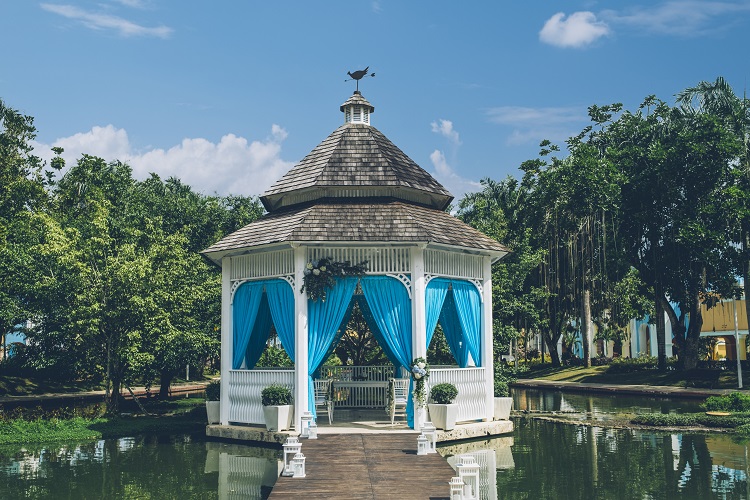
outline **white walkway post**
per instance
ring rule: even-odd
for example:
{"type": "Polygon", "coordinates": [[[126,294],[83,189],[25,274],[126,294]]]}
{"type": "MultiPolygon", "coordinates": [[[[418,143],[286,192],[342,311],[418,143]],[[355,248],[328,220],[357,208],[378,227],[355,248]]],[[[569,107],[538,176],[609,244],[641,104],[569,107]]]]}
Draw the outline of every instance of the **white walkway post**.
{"type": "Polygon", "coordinates": [[[231,271],[232,261],[231,257],[223,257],[221,269],[222,269],[221,320],[221,347],[220,370],[221,383],[220,388],[220,421],[221,425],[228,425],[230,411],[229,392],[229,384],[230,380],[229,373],[232,366],[233,350],[233,336],[232,331],[233,327],[232,316],[231,291],[231,271]]]}
{"type": "Polygon", "coordinates": [[[295,384],[294,398],[295,410],[294,425],[298,433],[301,429],[301,417],[304,412],[309,411],[308,404],[308,301],[306,293],[300,293],[303,285],[304,271],[307,263],[305,247],[294,244],[294,258],[295,280],[294,292],[295,308],[295,374],[294,378],[295,384]]]}
{"type": "Polygon", "coordinates": [[[492,297],[492,280],[491,257],[485,255],[483,262],[482,301],[481,330],[481,364],[484,368],[486,389],[486,406],[487,412],[484,421],[492,421],[494,417],[494,358],[493,349],[494,345],[493,338],[492,297]]]}
{"type": "MultiPolygon", "coordinates": [[[[426,329],[426,317],[425,294],[426,286],[425,282],[424,263],[424,247],[411,247],[411,263],[412,321],[412,352],[413,358],[423,357],[427,360],[426,329]]],[[[414,421],[414,431],[420,431],[422,423],[417,417],[419,412],[418,412],[415,404],[414,421]]]]}

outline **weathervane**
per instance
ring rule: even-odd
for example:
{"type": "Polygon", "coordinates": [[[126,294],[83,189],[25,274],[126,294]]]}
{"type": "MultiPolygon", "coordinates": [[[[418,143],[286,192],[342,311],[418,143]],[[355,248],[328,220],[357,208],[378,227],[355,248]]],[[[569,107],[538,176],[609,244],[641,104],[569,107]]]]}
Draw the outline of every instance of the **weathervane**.
{"type": "Polygon", "coordinates": [[[351,78],[344,81],[347,82],[353,80],[355,80],[357,83],[356,91],[358,92],[358,86],[359,80],[365,77],[374,77],[376,73],[367,74],[369,70],[369,66],[362,70],[358,70],[353,72],[346,72],[351,78]]]}

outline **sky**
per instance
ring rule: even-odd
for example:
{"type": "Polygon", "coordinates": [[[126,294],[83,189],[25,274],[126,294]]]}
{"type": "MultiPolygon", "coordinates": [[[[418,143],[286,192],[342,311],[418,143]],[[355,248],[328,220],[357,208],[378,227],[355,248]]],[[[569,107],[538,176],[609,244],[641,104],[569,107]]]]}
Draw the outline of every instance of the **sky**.
{"type": "Polygon", "coordinates": [[[750,75],[750,0],[578,1],[482,2],[377,0],[277,1],[134,0],[3,0],[0,4],[0,46],[4,48],[0,73],[0,100],[36,120],[35,154],[49,159],[51,146],[62,146],[69,166],[83,153],[128,163],[139,180],[154,172],[164,179],[173,175],[203,194],[259,195],[344,122],[339,107],[356,89],[346,72],[367,68],[376,75],[360,81],[360,91],[376,109],[370,123],[458,197],[479,189],[482,178],[520,177],[520,163],[537,157],[543,138],[561,144],[588,124],[587,107],[619,102],[632,111],[650,94],[672,104],[678,91],[723,76],[741,96],[750,75]]]}

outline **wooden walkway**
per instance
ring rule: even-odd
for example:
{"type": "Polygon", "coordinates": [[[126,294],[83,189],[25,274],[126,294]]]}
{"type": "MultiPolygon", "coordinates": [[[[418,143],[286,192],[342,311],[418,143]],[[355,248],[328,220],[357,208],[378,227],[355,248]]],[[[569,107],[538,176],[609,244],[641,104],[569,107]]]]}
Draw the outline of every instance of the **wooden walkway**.
{"type": "Polygon", "coordinates": [[[310,499],[449,499],[449,481],[456,474],[446,460],[438,454],[416,455],[417,434],[321,434],[317,440],[301,439],[302,451],[306,458],[306,478],[280,477],[269,496],[270,500],[299,498],[310,499]]]}

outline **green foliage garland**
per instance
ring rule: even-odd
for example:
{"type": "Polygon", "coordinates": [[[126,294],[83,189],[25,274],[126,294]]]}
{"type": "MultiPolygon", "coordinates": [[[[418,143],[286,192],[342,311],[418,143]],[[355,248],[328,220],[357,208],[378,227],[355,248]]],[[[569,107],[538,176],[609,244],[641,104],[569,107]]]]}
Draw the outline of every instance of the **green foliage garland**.
{"type": "Polygon", "coordinates": [[[341,262],[333,261],[331,257],[326,257],[319,260],[308,262],[304,271],[303,284],[300,292],[307,292],[308,297],[314,301],[320,300],[325,301],[326,299],[327,291],[333,288],[335,284],[336,278],[348,276],[362,276],[367,272],[367,260],[353,266],[349,261],[341,262]]]}

